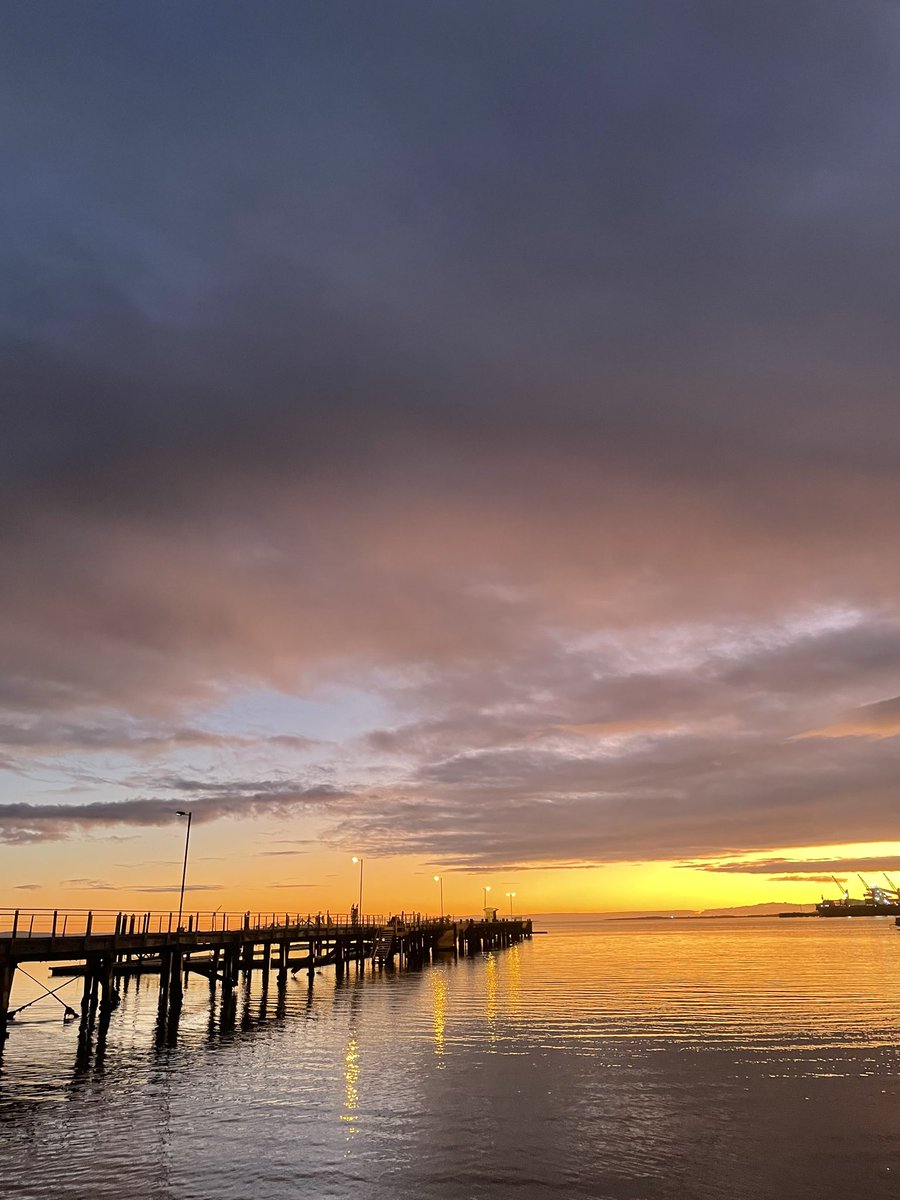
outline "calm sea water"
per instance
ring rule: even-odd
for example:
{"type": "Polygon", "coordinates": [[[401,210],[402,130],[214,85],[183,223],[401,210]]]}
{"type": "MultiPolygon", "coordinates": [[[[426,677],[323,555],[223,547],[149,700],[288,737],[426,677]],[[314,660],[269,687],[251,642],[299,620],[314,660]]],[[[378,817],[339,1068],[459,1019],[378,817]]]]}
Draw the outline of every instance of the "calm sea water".
{"type": "MultiPolygon", "coordinates": [[[[175,1045],[156,1038],[157,981],[131,982],[99,1058],[77,1062],[77,1033],[52,999],[28,1009],[10,1033],[0,1074],[0,1196],[30,1198],[140,1197],[149,1200],[241,1200],[337,1197],[389,1198],[608,1197],[618,1200],[900,1196],[900,932],[887,920],[572,922],[546,918],[533,942],[473,959],[449,960],[419,972],[354,975],[338,986],[331,970],[290,981],[281,1009],[273,982],[264,1004],[257,975],[250,993],[239,992],[233,1029],[202,977],[191,977],[175,1045]]],[[[23,1004],[33,986],[19,978],[12,1003],[23,1004]]],[[[60,994],[77,999],[78,982],[60,994]]]]}

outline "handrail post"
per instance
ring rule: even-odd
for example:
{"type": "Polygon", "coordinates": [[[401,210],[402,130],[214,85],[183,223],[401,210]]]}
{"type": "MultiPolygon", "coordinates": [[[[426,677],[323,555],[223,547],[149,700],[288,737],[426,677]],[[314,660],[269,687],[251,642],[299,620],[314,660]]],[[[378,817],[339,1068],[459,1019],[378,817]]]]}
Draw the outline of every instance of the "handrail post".
{"type": "Polygon", "coordinates": [[[13,925],[12,926],[11,939],[15,940],[17,933],[18,924],[19,916],[19,911],[17,908],[14,913],[13,925]]]}
{"type": "Polygon", "coordinates": [[[55,939],[57,930],[57,924],[58,910],[54,910],[53,914],[51,934],[51,939],[55,939]]]}
{"type": "Polygon", "coordinates": [[[89,911],[86,918],[85,937],[89,937],[91,933],[93,915],[92,911],[89,911]]]}

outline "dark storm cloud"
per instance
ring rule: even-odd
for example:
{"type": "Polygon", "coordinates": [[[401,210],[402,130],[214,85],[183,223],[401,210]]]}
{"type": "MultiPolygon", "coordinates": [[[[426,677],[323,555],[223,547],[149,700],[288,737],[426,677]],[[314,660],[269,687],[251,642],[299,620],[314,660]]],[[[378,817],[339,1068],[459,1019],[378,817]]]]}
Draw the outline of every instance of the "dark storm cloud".
{"type": "MultiPolygon", "coordinates": [[[[199,820],[322,804],[381,848],[397,845],[452,863],[573,863],[710,854],[889,835],[895,713],[882,706],[900,687],[897,533],[900,409],[895,403],[900,289],[888,248],[900,235],[898,9],[871,3],[383,3],[139,6],[5,3],[0,93],[5,181],[0,238],[0,662],[0,742],[5,767],[106,752],[162,761],[181,750],[241,750],[261,739],[204,732],[201,711],[248,687],[307,693],[329,682],[383,691],[402,716],[368,733],[365,750],[383,760],[377,778],[299,733],[268,738],[270,753],[313,750],[352,779],[332,790],[272,774],[237,782],[160,766],[153,789],[191,799],[199,820]]],[[[46,840],[106,824],[157,824],[185,800],[0,805],[6,841],[46,840]]]]}
{"type": "MultiPolygon", "coordinates": [[[[653,672],[636,646],[620,662],[580,649],[541,661],[519,676],[507,667],[482,713],[471,711],[468,722],[420,723],[377,738],[377,744],[415,764],[399,792],[364,811],[338,813],[348,843],[363,836],[380,849],[400,844],[455,866],[546,865],[556,858],[572,864],[767,850],[772,846],[889,840],[892,836],[893,792],[900,751],[895,740],[886,737],[873,746],[856,739],[813,739],[793,734],[813,715],[845,707],[847,697],[876,693],[896,678],[896,637],[878,621],[861,621],[842,629],[732,630],[723,642],[699,629],[679,639],[680,664],[653,672]]],[[[828,863],[767,859],[750,873],[826,868],[828,863]]],[[[410,707],[428,708],[427,698],[410,707]]]]}
{"type": "Polygon", "coordinates": [[[899,431],[877,385],[896,365],[884,307],[898,299],[880,250],[897,217],[888,200],[899,162],[891,130],[896,81],[887,45],[895,16],[882,6],[802,5],[640,5],[563,5],[390,5],[376,16],[365,5],[268,7],[264,14],[195,5],[189,17],[48,5],[9,10],[15,55],[6,76],[9,150],[17,171],[6,251],[28,281],[25,297],[7,273],[13,414],[6,451],[13,476],[105,510],[111,495],[151,519],[189,498],[194,506],[226,471],[317,475],[339,463],[377,472],[391,450],[371,443],[400,431],[440,455],[444,439],[587,447],[604,458],[682,462],[813,457],[819,462],[889,461],[885,438],[899,431]]]}
{"type": "MultiPolygon", "coordinates": [[[[816,871],[833,873],[858,872],[870,872],[879,873],[900,870],[900,856],[881,856],[877,858],[862,857],[854,858],[793,860],[778,858],[745,862],[687,863],[679,865],[689,868],[706,871],[745,874],[769,874],[774,871],[816,871]]],[[[831,873],[823,877],[823,881],[831,881],[831,873]]]]}
{"type": "Polygon", "coordinates": [[[85,752],[123,752],[137,757],[188,748],[218,748],[274,745],[285,748],[304,750],[319,744],[313,739],[283,736],[253,739],[234,735],[223,735],[188,727],[148,731],[137,724],[115,721],[104,724],[88,723],[81,724],[45,720],[27,723],[0,722],[0,746],[25,754],[37,754],[85,752]]]}
{"type": "MultiPolygon", "coordinates": [[[[514,402],[519,417],[540,421],[539,398],[502,386],[510,349],[572,384],[557,402],[607,434],[705,437],[734,427],[784,449],[782,433],[730,403],[715,412],[708,386],[686,411],[685,365],[733,370],[734,345],[717,348],[720,336],[749,338],[799,326],[808,338],[821,339],[839,284],[883,323],[891,277],[880,260],[879,229],[853,217],[894,221],[883,184],[894,177],[896,152],[886,133],[894,79],[887,42],[895,18],[881,6],[387,6],[376,18],[364,5],[330,16],[321,7],[272,8],[262,17],[195,7],[193,20],[176,24],[134,13],[104,22],[54,12],[52,22],[30,19],[9,78],[32,105],[13,128],[13,150],[33,168],[25,178],[58,224],[81,225],[79,265],[104,281],[45,293],[64,329],[74,319],[113,386],[103,389],[95,377],[83,392],[92,420],[70,438],[85,454],[150,441],[221,452],[229,440],[241,457],[284,451],[262,421],[247,445],[246,387],[264,415],[325,421],[303,431],[314,443],[322,433],[353,435],[354,420],[372,409],[372,359],[391,391],[378,391],[374,416],[379,428],[392,413],[470,427],[514,402]],[[148,286],[190,250],[214,288],[198,328],[147,320],[136,275],[148,286]],[[649,390],[641,355],[651,341],[660,366],[668,359],[683,368],[670,386],[684,390],[672,409],[649,390]],[[33,163],[49,160],[81,186],[55,197],[33,163]],[[129,404],[123,406],[112,366],[134,376],[136,365],[163,374],[164,389],[142,371],[129,404]],[[605,394],[621,369],[641,365],[629,395],[605,394]],[[482,379],[497,386],[475,404],[458,384],[482,379]],[[128,213],[111,232],[89,209],[128,213]],[[196,49],[217,26],[217,61],[196,49]],[[452,381],[434,378],[433,363],[457,364],[452,381]],[[584,368],[608,364],[585,396],[584,368]],[[96,317],[116,318],[114,342],[96,317]],[[849,281],[850,253],[864,252],[849,281]],[[642,428],[635,406],[659,428],[642,428]]],[[[45,271],[60,271],[77,256],[58,244],[47,265],[49,230],[40,227],[19,249],[40,252],[45,271]]],[[[765,371],[778,373],[785,348],[770,344],[765,371]]]]}
{"type": "MultiPolygon", "coordinates": [[[[436,707],[441,714],[368,734],[367,745],[375,751],[437,761],[431,770],[454,773],[485,759],[470,752],[576,734],[586,746],[592,738],[665,735],[697,729],[727,716],[749,728],[801,738],[812,734],[804,727],[811,713],[831,714],[849,699],[890,689],[900,674],[900,623],[874,615],[833,626],[786,629],[735,624],[723,631],[714,627],[681,630],[676,637],[681,652],[674,655],[653,630],[600,648],[567,647],[559,644],[534,647],[526,662],[493,664],[489,676],[482,665],[421,683],[406,700],[414,712],[436,707]],[[459,758],[446,758],[463,745],[467,753],[459,758]]],[[[898,710],[894,700],[854,708],[852,715],[859,725],[889,730],[898,710]]]]}
{"type": "MultiPolygon", "coordinates": [[[[165,885],[140,885],[128,884],[128,891],[147,893],[178,893],[181,889],[185,892],[195,892],[221,890],[222,884],[194,884],[169,886],[165,885]]],[[[73,878],[60,880],[60,885],[70,890],[87,891],[114,891],[121,890],[121,885],[111,883],[101,880],[89,878],[73,878]]]]}
{"type": "Polygon", "coordinates": [[[204,789],[182,787],[185,799],[168,801],[142,799],[74,804],[36,804],[20,803],[0,804],[0,842],[15,844],[58,840],[93,829],[117,825],[145,827],[164,825],[174,820],[180,807],[190,802],[193,819],[200,822],[265,815],[286,816],[340,800],[343,794],[334,788],[283,783],[278,787],[247,783],[231,785],[221,784],[207,796],[190,795],[204,789]]]}
{"type": "MultiPolygon", "coordinates": [[[[806,884],[813,883],[832,885],[836,881],[830,876],[823,876],[811,874],[788,874],[784,875],[773,875],[768,877],[770,882],[794,882],[806,884]]],[[[842,885],[844,881],[840,881],[842,885]]]]}
{"type": "MultiPolygon", "coordinates": [[[[137,886],[129,885],[129,890],[137,892],[150,893],[178,893],[180,889],[179,885],[172,886],[156,885],[149,885],[137,886]]],[[[184,892],[198,892],[205,891],[222,890],[223,885],[219,884],[191,884],[184,887],[184,892]]]]}

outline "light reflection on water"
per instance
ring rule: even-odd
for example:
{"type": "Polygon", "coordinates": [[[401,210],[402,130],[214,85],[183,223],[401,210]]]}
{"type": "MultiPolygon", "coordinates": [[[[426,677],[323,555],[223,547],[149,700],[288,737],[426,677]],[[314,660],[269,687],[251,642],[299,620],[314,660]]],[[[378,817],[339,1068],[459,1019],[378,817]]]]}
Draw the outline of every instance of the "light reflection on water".
{"type": "Polygon", "coordinates": [[[498,967],[496,954],[492,951],[485,954],[484,963],[485,984],[484,988],[485,1020],[488,1043],[491,1051],[495,1053],[498,1036],[497,1031],[498,1005],[498,967]]]}
{"type": "Polygon", "coordinates": [[[445,1045],[445,1032],[447,1008],[447,984],[445,975],[442,970],[434,970],[429,973],[429,978],[432,993],[434,1054],[439,1061],[437,1065],[443,1067],[443,1060],[445,1045]]]}
{"type": "Polygon", "coordinates": [[[345,1093],[345,1111],[341,1115],[341,1119],[350,1126],[347,1132],[348,1139],[356,1134],[357,1111],[359,1104],[358,1080],[359,1076],[359,1043],[355,1033],[351,1033],[348,1040],[344,1061],[345,1093]]]}
{"type": "MultiPolygon", "coordinates": [[[[605,1196],[618,1200],[701,1197],[893,1196],[900,1171],[900,1008],[900,932],[884,921],[563,922],[545,919],[548,936],[471,960],[446,959],[420,972],[353,975],[338,985],[331,971],[290,981],[285,995],[260,994],[259,978],[228,1007],[201,977],[191,977],[176,1037],[158,1028],[156,979],[130,980],[122,1005],[113,1015],[103,1053],[76,1063],[76,1029],[63,1026],[51,999],[29,1008],[10,1035],[0,1079],[0,1161],[21,1200],[140,1196],[154,1199],[363,1196],[370,1198],[605,1196]]],[[[14,1006],[37,992],[18,980],[14,1006]]]]}

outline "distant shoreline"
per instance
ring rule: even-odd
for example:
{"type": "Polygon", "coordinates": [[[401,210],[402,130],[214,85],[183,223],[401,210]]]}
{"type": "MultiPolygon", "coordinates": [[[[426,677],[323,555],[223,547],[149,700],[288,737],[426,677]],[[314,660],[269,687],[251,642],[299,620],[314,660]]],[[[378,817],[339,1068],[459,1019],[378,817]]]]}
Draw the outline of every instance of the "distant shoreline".
{"type": "Polygon", "coordinates": [[[800,910],[784,910],[764,912],[704,913],[677,913],[673,914],[659,913],[628,913],[624,914],[604,913],[554,913],[546,912],[534,914],[534,919],[549,920],[568,920],[574,923],[638,921],[699,921],[722,920],[798,918],[812,918],[818,915],[814,909],[810,911],[800,910]]]}

